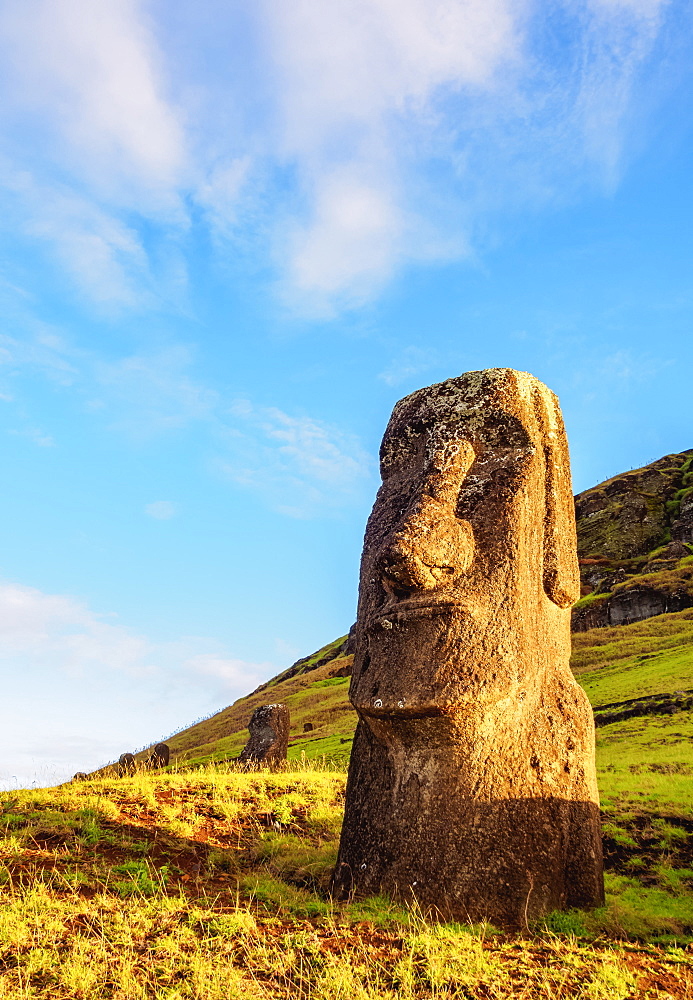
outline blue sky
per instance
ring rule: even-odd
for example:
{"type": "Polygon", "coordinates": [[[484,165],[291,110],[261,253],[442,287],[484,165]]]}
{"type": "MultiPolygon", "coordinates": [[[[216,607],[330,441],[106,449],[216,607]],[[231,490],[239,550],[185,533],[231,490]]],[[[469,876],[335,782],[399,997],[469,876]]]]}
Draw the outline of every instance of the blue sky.
{"type": "Polygon", "coordinates": [[[501,365],[531,371],[560,394],[571,444],[575,490],[693,444],[690,429],[692,199],[691,10],[682,0],[298,0],[149,0],[5,0],[0,13],[0,305],[0,433],[3,443],[0,580],[3,692],[0,732],[0,787],[52,782],[151,742],[227,704],[285,666],[347,630],[353,620],[362,533],[378,482],[375,456],[393,402],[417,388],[469,370],[501,365]]]}

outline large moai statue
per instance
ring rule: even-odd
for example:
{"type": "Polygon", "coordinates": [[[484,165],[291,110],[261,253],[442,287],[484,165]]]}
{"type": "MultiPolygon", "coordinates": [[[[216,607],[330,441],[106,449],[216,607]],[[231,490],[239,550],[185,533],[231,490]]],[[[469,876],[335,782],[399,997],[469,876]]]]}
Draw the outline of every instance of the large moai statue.
{"type": "Polygon", "coordinates": [[[120,756],[117,767],[119,777],[130,776],[135,773],[136,765],[135,758],[132,753],[127,752],[120,756]]]}
{"type": "Polygon", "coordinates": [[[248,724],[250,738],[237,760],[243,764],[274,764],[286,760],[290,727],[290,713],[288,707],[282,704],[270,704],[255,709],[248,724]]]}
{"type": "Polygon", "coordinates": [[[396,404],[381,447],[382,482],[366,531],[362,560],[355,657],[349,696],[359,716],[349,770],[344,823],[332,891],[341,898],[383,893],[404,901],[416,900],[425,912],[441,918],[519,926],[554,908],[593,906],[603,901],[602,860],[592,712],[587,698],[570,672],[570,605],[580,596],[574,513],[566,438],[557,398],[533,376],[506,368],[469,373],[414,393],[396,404]]]}

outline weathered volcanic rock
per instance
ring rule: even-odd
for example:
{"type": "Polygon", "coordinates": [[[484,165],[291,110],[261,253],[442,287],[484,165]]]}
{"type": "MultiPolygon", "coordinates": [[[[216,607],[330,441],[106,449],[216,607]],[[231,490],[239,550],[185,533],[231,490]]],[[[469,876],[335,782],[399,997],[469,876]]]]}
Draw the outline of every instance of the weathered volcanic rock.
{"type": "Polygon", "coordinates": [[[633,576],[615,584],[613,592],[582,601],[573,609],[571,629],[575,632],[580,632],[595,628],[630,624],[663,614],[677,612],[693,607],[693,565],[684,565],[674,569],[667,569],[633,576]]]}
{"type": "Polygon", "coordinates": [[[678,492],[685,488],[690,475],[689,466],[693,451],[668,455],[649,465],[617,476],[579,494],[575,497],[578,543],[578,552],[581,557],[597,554],[616,560],[624,560],[646,554],[665,542],[669,530],[673,537],[685,542],[692,540],[685,536],[693,525],[693,505],[689,525],[687,500],[693,501],[693,494],[679,503],[676,499],[678,492]],[[670,521],[671,513],[668,503],[678,507],[677,518],[681,525],[676,531],[670,521]]]}
{"type": "Polygon", "coordinates": [[[689,544],[693,544],[693,491],[689,491],[681,500],[676,517],[672,523],[672,537],[676,540],[689,544]]]}
{"type": "Polygon", "coordinates": [[[287,759],[288,740],[290,727],[290,715],[288,707],[282,704],[273,704],[258,707],[253,713],[248,726],[250,738],[240,755],[239,762],[248,764],[277,763],[287,759]]]}
{"type": "Polygon", "coordinates": [[[345,816],[332,890],[341,897],[387,893],[442,917],[517,926],[551,909],[599,904],[604,898],[592,711],[570,671],[570,606],[580,594],[567,443],[558,403],[552,393],[532,376],[506,369],[470,373],[413,394],[396,405],[381,447],[382,484],[367,526],[362,561],[356,644],[350,698],[359,715],[349,771],[345,816]]]}
{"type": "Polygon", "coordinates": [[[170,758],[170,751],[168,745],[164,743],[157,743],[154,747],[149,757],[146,762],[147,766],[153,769],[162,768],[168,766],[170,758]]]}
{"type": "Polygon", "coordinates": [[[76,772],[72,780],[75,781],[84,781],[88,780],[88,774],[84,772],[76,772]]]}
{"type": "Polygon", "coordinates": [[[134,755],[131,753],[125,753],[120,756],[117,767],[119,776],[121,777],[134,774],[136,765],[134,755]]]}

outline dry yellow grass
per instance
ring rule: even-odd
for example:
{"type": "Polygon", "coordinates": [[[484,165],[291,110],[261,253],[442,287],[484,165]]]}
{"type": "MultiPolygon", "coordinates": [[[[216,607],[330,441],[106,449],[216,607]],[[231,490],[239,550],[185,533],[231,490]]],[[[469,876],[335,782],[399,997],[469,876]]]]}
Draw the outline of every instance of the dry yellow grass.
{"type": "Polygon", "coordinates": [[[520,998],[619,1000],[634,997],[693,999],[692,955],[685,942],[628,940],[628,912],[623,896],[614,895],[602,915],[565,914],[520,936],[502,935],[490,928],[427,924],[421,917],[378,898],[351,904],[333,904],[324,891],[335,856],[345,775],[311,768],[244,774],[219,766],[192,773],[139,774],[130,779],[98,781],[6,795],[0,807],[0,998],[43,1000],[294,1000],[424,1000],[520,998]]]}

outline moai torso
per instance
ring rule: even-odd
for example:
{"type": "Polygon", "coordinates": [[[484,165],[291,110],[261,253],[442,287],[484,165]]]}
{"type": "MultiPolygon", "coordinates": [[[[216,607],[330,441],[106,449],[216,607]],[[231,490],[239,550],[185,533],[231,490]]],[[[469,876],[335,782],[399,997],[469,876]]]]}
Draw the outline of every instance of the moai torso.
{"type": "Polygon", "coordinates": [[[248,726],[250,738],[239,758],[239,762],[245,764],[277,763],[286,759],[290,726],[290,714],[287,705],[273,704],[259,707],[253,712],[248,726]]]}
{"type": "Polygon", "coordinates": [[[574,516],[565,433],[556,397],[534,377],[505,368],[467,374],[413,394],[396,405],[381,447],[382,484],[367,526],[362,562],[356,645],[350,697],[360,717],[352,753],[344,825],[333,889],[340,895],[386,892],[448,917],[516,925],[554,908],[595,904],[603,898],[592,714],[588,701],[570,672],[570,606],[579,595],[574,516]]]}

